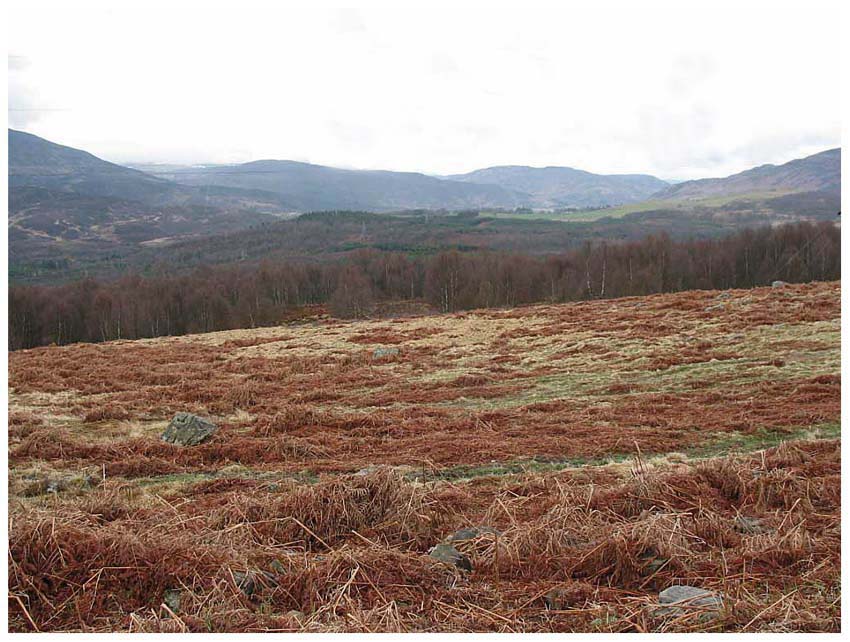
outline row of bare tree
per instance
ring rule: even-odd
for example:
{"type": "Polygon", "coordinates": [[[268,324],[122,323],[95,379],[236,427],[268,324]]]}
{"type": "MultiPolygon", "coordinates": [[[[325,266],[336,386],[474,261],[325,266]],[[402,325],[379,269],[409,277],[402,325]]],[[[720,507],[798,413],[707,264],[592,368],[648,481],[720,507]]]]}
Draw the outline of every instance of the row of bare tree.
{"type": "Polygon", "coordinates": [[[285,262],[245,266],[206,266],[189,274],[152,277],[128,276],[112,281],[85,280],[64,285],[11,287],[9,297],[9,340],[11,350],[41,345],[142,338],[277,324],[296,308],[308,304],[327,303],[333,315],[346,318],[371,316],[379,302],[424,299],[441,312],[483,307],[510,306],[547,301],[556,302],[699,289],[749,288],[779,279],[791,282],[840,279],[840,230],[831,223],[798,223],[769,228],[750,229],[719,239],[675,242],[665,235],[654,235],[633,243],[598,242],[558,255],[540,256],[485,252],[443,252],[425,257],[362,249],[337,262],[321,264],[285,262]]]}

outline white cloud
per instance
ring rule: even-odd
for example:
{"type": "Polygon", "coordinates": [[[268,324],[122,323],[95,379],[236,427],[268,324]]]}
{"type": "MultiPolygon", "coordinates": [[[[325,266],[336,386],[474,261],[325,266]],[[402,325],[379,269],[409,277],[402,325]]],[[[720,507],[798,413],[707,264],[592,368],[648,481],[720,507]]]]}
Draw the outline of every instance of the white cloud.
{"type": "Polygon", "coordinates": [[[35,88],[28,84],[28,79],[26,71],[29,66],[29,62],[25,56],[10,54],[8,58],[8,84],[9,94],[8,101],[9,121],[10,127],[24,128],[34,125],[45,111],[38,109],[37,102],[38,98],[35,88]]]}
{"type": "Polygon", "coordinates": [[[415,3],[384,5],[362,2],[358,9],[245,0],[238,2],[55,2],[15,0],[10,11],[10,83],[10,123],[61,143],[77,146],[114,161],[237,162],[262,158],[290,158],[341,166],[452,173],[495,164],[567,165],[599,172],[646,172],[673,179],[727,174],[764,162],[780,162],[840,143],[838,3],[829,1],[735,3],[716,0],[570,3],[415,3]]]}

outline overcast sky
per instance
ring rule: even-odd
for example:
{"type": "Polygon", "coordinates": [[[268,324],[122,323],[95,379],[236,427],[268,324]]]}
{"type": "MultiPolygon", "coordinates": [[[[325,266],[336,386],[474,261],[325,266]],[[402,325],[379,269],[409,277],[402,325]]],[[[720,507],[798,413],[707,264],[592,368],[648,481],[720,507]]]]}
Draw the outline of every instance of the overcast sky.
{"type": "Polygon", "coordinates": [[[269,158],[292,159],[337,166],[449,173],[502,164],[565,165],[602,173],[646,173],[676,179],[726,175],[765,162],[778,163],[840,145],[839,6],[838,2],[722,2],[717,0],[541,3],[395,3],[388,8],[361,2],[358,10],[316,3],[216,2],[50,2],[12,0],[9,26],[9,125],[120,162],[230,163],[269,158]]]}

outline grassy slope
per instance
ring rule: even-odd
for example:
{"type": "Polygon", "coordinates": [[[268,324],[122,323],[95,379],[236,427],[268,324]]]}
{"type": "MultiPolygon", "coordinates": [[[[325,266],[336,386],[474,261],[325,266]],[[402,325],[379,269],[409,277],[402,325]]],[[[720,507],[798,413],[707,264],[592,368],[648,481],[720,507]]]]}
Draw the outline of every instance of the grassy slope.
{"type": "Polygon", "coordinates": [[[744,202],[760,202],[790,193],[783,191],[741,194],[684,200],[675,199],[652,199],[635,203],[602,209],[562,213],[541,211],[526,213],[494,212],[481,212],[482,216],[501,218],[535,219],[554,220],[568,222],[584,222],[595,221],[605,218],[619,219],[631,214],[658,211],[678,211],[685,213],[722,207],[733,203],[744,202]]]}

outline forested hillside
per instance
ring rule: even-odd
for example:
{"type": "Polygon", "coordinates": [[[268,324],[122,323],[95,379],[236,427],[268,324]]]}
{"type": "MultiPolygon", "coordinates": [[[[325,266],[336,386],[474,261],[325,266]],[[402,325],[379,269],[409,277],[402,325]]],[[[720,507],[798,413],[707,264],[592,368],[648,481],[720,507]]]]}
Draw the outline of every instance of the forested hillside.
{"type": "Polygon", "coordinates": [[[840,229],[831,223],[805,223],[743,231],[728,237],[710,240],[675,241],[665,234],[627,243],[589,243],[552,257],[499,252],[446,252],[425,256],[361,249],[343,260],[320,263],[282,261],[243,266],[202,267],[185,275],[128,276],[116,281],[85,280],[60,287],[24,286],[10,288],[10,347],[14,349],[46,344],[162,336],[278,324],[303,305],[328,304],[332,313],[340,317],[367,316],[383,301],[426,301],[434,311],[449,312],[472,308],[617,297],[695,289],[743,288],[769,284],[776,279],[799,282],[840,279],[840,229]]]}

